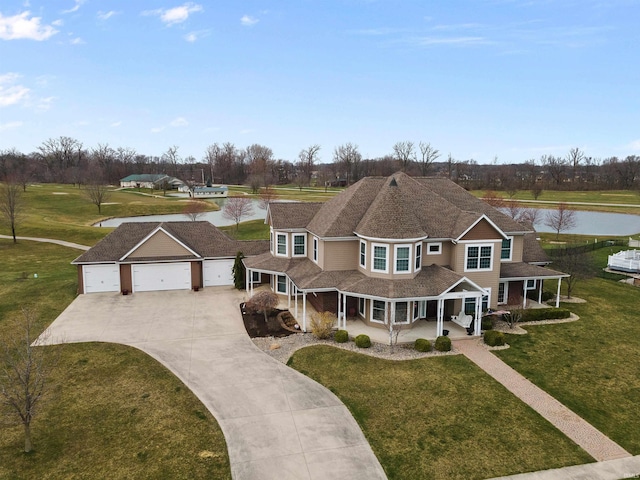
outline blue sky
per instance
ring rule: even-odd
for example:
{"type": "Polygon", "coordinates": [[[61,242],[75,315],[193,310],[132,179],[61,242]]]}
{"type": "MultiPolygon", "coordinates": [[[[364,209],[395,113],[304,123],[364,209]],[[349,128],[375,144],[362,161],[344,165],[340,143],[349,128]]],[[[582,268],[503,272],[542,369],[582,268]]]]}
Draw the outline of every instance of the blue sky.
{"type": "Polygon", "coordinates": [[[320,161],[331,162],[334,147],[347,142],[356,143],[366,158],[389,154],[397,141],[429,142],[445,156],[449,153],[458,160],[521,162],[547,154],[565,156],[570,148],[579,147],[590,157],[640,155],[640,2],[632,0],[564,1],[487,0],[435,2],[408,0],[311,0],[184,2],[177,1],[35,0],[22,1],[2,0],[0,7],[0,150],[13,147],[24,152],[33,151],[46,139],[65,135],[81,140],[87,148],[106,143],[113,147],[131,147],[144,154],[159,155],[175,144],[181,156],[202,157],[208,144],[231,141],[241,148],[257,142],[271,147],[276,158],[295,160],[299,151],[313,144],[321,144],[320,161]]]}

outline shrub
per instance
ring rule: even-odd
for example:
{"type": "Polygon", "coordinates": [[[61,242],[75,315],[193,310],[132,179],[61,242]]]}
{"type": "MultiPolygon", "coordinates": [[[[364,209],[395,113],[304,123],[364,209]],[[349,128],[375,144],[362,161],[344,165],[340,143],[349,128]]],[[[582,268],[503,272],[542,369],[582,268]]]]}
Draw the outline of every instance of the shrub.
{"type": "Polygon", "coordinates": [[[416,351],[423,352],[427,352],[431,351],[432,347],[431,343],[429,340],[422,338],[418,338],[415,342],[414,347],[416,351]]]}
{"type": "Polygon", "coordinates": [[[492,346],[501,346],[505,344],[505,337],[504,333],[499,331],[493,330],[489,330],[484,333],[484,341],[487,345],[492,346]]]}
{"type": "Polygon", "coordinates": [[[326,339],[330,337],[334,324],[336,320],[336,316],[330,312],[326,311],[321,313],[315,313],[312,315],[310,325],[312,334],[319,339],[326,339]]]}
{"type": "Polygon", "coordinates": [[[571,314],[569,310],[561,308],[542,308],[540,309],[530,309],[524,310],[521,321],[523,322],[534,321],[548,320],[553,319],[560,319],[569,318],[571,314]]]}
{"type": "Polygon", "coordinates": [[[445,336],[440,336],[438,337],[437,337],[434,344],[434,348],[438,351],[442,352],[446,352],[451,350],[451,341],[449,337],[445,336]]]}
{"type": "Polygon", "coordinates": [[[348,333],[346,330],[337,330],[334,336],[334,340],[338,343],[345,343],[349,340],[348,333]]]}
{"type": "Polygon", "coordinates": [[[371,341],[369,336],[364,334],[361,334],[355,337],[355,343],[358,348],[369,348],[371,345],[371,341]]]}
{"type": "Polygon", "coordinates": [[[487,330],[491,330],[493,327],[494,317],[491,315],[486,316],[482,317],[481,324],[481,329],[486,331],[487,330]]]}

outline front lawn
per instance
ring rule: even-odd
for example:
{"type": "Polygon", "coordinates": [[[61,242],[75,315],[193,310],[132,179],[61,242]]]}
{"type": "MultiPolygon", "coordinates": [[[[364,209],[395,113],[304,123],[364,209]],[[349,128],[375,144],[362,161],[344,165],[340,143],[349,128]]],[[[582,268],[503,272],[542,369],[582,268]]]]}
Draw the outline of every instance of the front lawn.
{"type": "MultiPolygon", "coordinates": [[[[218,424],[198,399],[178,379],[155,360],[134,348],[111,344],[85,343],[43,348],[61,349],[61,360],[51,382],[57,386],[50,402],[44,405],[32,424],[34,452],[28,455],[21,453],[24,444],[21,426],[2,426],[0,437],[0,478],[22,479],[41,478],[231,478],[225,441],[218,424]]],[[[21,306],[33,306],[38,315],[37,333],[41,333],[74,298],[76,289],[76,269],[68,263],[81,252],[55,245],[23,241],[15,245],[9,240],[0,240],[0,256],[3,260],[0,272],[0,340],[16,335],[9,321],[19,315],[21,306]]]]}
{"type": "Polygon", "coordinates": [[[314,346],[297,351],[290,361],[291,366],[329,388],[344,401],[360,425],[390,479],[479,479],[589,462],[593,460],[590,456],[462,355],[435,357],[401,362],[384,360],[325,346],[314,346]]]}

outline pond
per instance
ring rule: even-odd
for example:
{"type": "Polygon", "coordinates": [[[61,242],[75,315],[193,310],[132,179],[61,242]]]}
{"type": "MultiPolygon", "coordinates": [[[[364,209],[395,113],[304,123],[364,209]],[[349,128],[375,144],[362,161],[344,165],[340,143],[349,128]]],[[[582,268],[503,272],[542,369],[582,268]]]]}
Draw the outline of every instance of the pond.
{"type": "MultiPolygon", "coordinates": [[[[125,222],[153,222],[176,221],[189,221],[188,217],[183,214],[166,214],[162,215],[153,215],[130,217],[122,217],[105,220],[94,226],[109,227],[116,227],[125,222]]],[[[224,218],[222,210],[216,211],[206,212],[198,219],[204,221],[208,221],[216,226],[225,226],[234,225],[235,221],[224,218]]],[[[242,222],[251,220],[266,219],[266,210],[259,208],[259,202],[252,199],[253,214],[242,218],[242,222]]],[[[211,200],[222,208],[226,199],[211,200]]]]}

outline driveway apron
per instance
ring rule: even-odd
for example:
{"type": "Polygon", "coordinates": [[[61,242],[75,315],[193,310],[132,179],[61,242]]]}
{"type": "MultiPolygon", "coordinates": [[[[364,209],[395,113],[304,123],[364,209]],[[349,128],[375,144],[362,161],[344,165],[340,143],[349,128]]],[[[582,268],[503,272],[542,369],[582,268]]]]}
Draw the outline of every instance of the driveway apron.
{"type": "Polygon", "coordinates": [[[330,391],[307,377],[264,354],[249,339],[244,328],[238,306],[243,300],[243,293],[228,287],[215,287],[196,292],[184,291],[148,292],[125,296],[112,293],[81,295],[57,318],[47,331],[46,343],[99,341],[119,343],[135,347],[154,357],[183,381],[199,398],[217,419],[226,439],[233,478],[245,480],[294,479],[385,479],[385,474],[359,427],[344,404],[330,391]]]}

